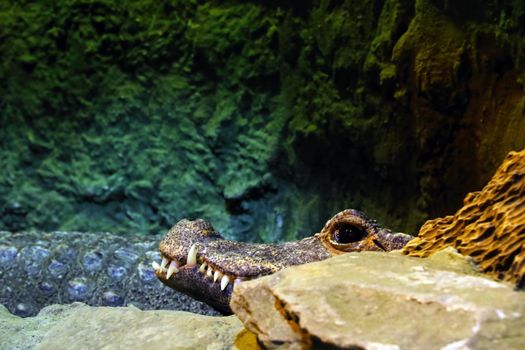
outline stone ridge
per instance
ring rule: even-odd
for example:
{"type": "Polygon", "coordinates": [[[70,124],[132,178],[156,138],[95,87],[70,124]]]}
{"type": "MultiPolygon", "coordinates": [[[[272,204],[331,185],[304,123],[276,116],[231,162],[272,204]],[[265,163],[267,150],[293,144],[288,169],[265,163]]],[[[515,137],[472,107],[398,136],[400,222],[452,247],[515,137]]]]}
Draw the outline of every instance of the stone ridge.
{"type": "Polygon", "coordinates": [[[469,256],[477,263],[481,271],[496,278],[514,283],[519,288],[525,287],[525,150],[518,152],[510,152],[491,180],[481,191],[469,193],[464,200],[464,206],[453,215],[428,221],[421,228],[418,237],[408,243],[403,250],[405,254],[418,257],[425,257],[447,247],[455,247],[459,253],[469,256]]]}

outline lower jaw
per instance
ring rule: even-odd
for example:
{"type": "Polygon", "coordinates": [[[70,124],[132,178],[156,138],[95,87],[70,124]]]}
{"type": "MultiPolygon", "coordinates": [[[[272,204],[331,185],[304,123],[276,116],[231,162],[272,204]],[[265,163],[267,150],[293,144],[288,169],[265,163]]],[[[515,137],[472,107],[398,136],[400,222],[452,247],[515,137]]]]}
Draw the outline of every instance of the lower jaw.
{"type": "Polygon", "coordinates": [[[165,273],[158,271],[156,273],[161,282],[173,289],[188,295],[200,301],[202,301],[212,306],[224,314],[232,314],[229,304],[234,286],[233,284],[229,284],[224,290],[221,290],[219,281],[214,282],[212,278],[207,277],[200,272],[198,266],[190,266],[192,267],[182,266],[176,274],[172,275],[167,281],[165,273]]]}

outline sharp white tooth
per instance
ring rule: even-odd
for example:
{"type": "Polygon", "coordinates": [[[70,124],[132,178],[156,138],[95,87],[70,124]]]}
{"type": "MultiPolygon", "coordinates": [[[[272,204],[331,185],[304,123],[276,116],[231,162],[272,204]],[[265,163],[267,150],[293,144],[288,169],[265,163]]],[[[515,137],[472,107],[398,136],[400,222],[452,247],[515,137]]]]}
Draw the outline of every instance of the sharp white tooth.
{"type": "Polygon", "coordinates": [[[173,275],[171,274],[176,273],[179,271],[178,268],[178,263],[175,261],[171,261],[169,267],[167,271],[166,278],[167,279],[168,279],[173,275]]]}
{"type": "Polygon", "coordinates": [[[236,278],[234,281],[234,286],[239,284],[243,281],[239,278],[236,278]]]}
{"type": "Polygon", "coordinates": [[[154,269],[155,271],[160,269],[161,268],[159,264],[155,261],[153,261],[151,265],[154,269]]]}
{"type": "Polygon", "coordinates": [[[205,272],[207,265],[208,264],[204,262],[201,266],[200,265],[199,271],[204,274],[206,271],[205,272]]]}
{"type": "Polygon", "coordinates": [[[224,275],[221,280],[221,284],[220,286],[222,292],[225,288],[226,288],[230,281],[230,278],[226,275],[224,275]]]}
{"type": "Polygon", "coordinates": [[[186,265],[191,266],[192,266],[196,265],[197,261],[197,257],[196,244],[193,244],[189,250],[188,252],[186,265]]]}
{"type": "Polygon", "coordinates": [[[162,270],[165,270],[169,262],[169,260],[167,258],[163,257],[161,263],[160,267],[161,267],[162,270]]]}
{"type": "Polygon", "coordinates": [[[220,271],[216,270],[213,276],[213,281],[215,282],[220,278],[222,277],[222,273],[220,271]]]}
{"type": "Polygon", "coordinates": [[[211,266],[208,266],[207,272],[206,275],[207,278],[212,278],[213,276],[213,270],[211,266]]]}

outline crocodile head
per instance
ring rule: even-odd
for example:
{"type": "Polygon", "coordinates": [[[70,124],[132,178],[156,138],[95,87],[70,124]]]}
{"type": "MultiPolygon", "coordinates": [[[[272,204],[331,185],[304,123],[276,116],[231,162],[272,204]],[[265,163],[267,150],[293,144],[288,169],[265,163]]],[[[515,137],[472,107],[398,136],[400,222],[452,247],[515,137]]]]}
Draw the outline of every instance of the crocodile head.
{"type": "Polygon", "coordinates": [[[192,221],[184,219],[172,227],[160,244],[162,259],[161,263],[154,262],[153,266],[159,279],[168,286],[209,304],[225,313],[231,313],[229,302],[233,289],[238,283],[270,274],[289,266],[323,260],[330,257],[348,252],[365,251],[389,251],[402,248],[413,236],[398,233],[382,228],[374,221],[369,219],[359,211],[348,209],[337,214],[327,222],[321,232],[298,241],[273,244],[246,243],[226,240],[207,222],[201,219],[192,221]]]}

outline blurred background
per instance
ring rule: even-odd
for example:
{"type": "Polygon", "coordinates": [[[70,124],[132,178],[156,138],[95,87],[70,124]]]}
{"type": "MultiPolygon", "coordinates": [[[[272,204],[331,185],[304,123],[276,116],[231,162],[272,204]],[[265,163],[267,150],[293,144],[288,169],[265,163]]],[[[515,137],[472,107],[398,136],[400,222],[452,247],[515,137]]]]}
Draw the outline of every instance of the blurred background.
{"type": "Polygon", "coordinates": [[[344,208],[358,208],[391,229],[414,234],[426,219],[448,214],[460,207],[465,193],[483,188],[508,151],[525,148],[525,1],[429,0],[264,1],[120,0],[17,1],[1,0],[0,9],[0,230],[59,230],[104,231],[127,234],[163,233],[182,217],[207,219],[229,239],[273,242],[303,237],[319,231],[326,220],[344,208]]]}

